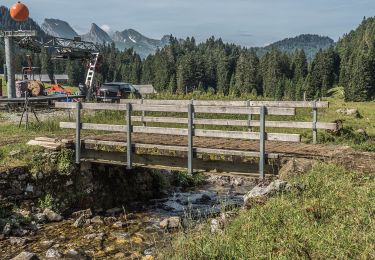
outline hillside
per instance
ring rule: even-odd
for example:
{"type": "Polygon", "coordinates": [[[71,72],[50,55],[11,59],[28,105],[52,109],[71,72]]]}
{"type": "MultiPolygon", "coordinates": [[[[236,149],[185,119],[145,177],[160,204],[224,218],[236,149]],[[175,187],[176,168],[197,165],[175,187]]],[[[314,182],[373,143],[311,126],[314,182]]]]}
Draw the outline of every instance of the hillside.
{"type": "Polygon", "coordinates": [[[298,49],[303,49],[308,59],[308,60],[312,60],[320,49],[324,50],[327,49],[335,44],[333,40],[329,37],[310,34],[304,34],[291,38],[287,38],[283,40],[273,43],[265,47],[261,47],[255,48],[256,51],[259,56],[263,56],[266,53],[270,51],[274,48],[284,52],[293,53],[298,49]]]}
{"type": "Polygon", "coordinates": [[[375,17],[364,19],[358,28],[345,35],[337,44],[337,52],[339,53],[341,61],[340,84],[345,87],[345,96],[346,100],[356,101],[373,100],[375,99],[375,73],[374,75],[375,67],[375,17]]]}
{"type": "Polygon", "coordinates": [[[41,27],[42,30],[49,35],[56,37],[71,39],[72,39],[78,35],[74,30],[67,22],[57,19],[45,19],[41,27]]]}

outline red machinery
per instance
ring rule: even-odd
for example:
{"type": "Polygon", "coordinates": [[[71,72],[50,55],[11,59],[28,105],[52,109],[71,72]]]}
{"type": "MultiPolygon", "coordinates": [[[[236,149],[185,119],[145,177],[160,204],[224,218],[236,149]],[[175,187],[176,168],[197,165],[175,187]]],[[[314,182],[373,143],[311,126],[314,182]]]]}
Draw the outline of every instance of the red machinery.
{"type": "Polygon", "coordinates": [[[59,84],[55,84],[53,85],[47,89],[48,94],[55,94],[57,93],[61,94],[72,95],[72,92],[66,89],[60,85],[59,84]]]}

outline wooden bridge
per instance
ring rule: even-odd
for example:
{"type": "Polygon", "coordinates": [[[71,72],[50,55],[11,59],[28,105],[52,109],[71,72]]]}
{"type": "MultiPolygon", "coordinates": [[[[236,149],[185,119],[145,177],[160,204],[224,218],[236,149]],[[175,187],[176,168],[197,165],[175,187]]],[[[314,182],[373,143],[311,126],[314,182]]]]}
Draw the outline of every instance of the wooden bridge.
{"type": "Polygon", "coordinates": [[[172,165],[185,166],[190,174],[199,169],[212,170],[229,163],[229,169],[236,172],[240,171],[249,172],[254,170],[254,162],[259,162],[259,172],[260,178],[264,178],[266,172],[272,172],[273,164],[266,161],[278,160],[280,153],[267,152],[266,144],[285,142],[290,143],[301,143],[301,134],[291,133],[273,133],[266,131],[266,128],[276,129],[280,128],[297,129],[311,129],[313,138],[312,142],[316,143],[318,129],[330,130],[335,131],[337,127],[336,123],[328,123],[318,122],[318,108],[328,108],[328,102],[286,102],[264,101],[214,101],[192,100],[122,100],[122,104],[90,103],[69,103],[59,102],[55,104],[56,108],[75,109],[75,122],[60,122],[60,127],[76,130],[75,138],[76,162],[98,160],[104,163],[115,162],[126,163],[128,169],[133,168],[133,163],[139,163],[145,165],[155,163],[170,166],[170,159],[162,160],[161,157],[174,156],[172,165]],[[97,110],[124,111],[124,124],[118,125],[91,123],[85,123],[81,121],[82,110],[97,110]],[[277,120],[267,120],[267,116],[278,117],[295,116],[297,108],[310,108],[312,113],[311,122],[305,122],[277,120]],[[81,139],[81,130],[93,130],[123,134],[105,134],[81,139]],[[240,145],[250,141],[254,147],[254,141],[258,142],[258,149],[247,150],[240,145]],[[219,115],[236,115],[240,117],[246,115],[247,120],[217,118],[219,115]],[[231,130],[240,127],[246,127],[248,131],[231,130]],[[214,126],[226,130],[209,130],[214,126]],[[158,158],[150,159],[147,154],[158,158]],[[105,149],[97,149],[100,147],[108,147],[105,149]],[[218,147],[218,142],[224,144],[218,147]],[[255,133],[254,128],[260,129],[255,133]],[[150,124],[158,126],[147,126],[150,124]]]}

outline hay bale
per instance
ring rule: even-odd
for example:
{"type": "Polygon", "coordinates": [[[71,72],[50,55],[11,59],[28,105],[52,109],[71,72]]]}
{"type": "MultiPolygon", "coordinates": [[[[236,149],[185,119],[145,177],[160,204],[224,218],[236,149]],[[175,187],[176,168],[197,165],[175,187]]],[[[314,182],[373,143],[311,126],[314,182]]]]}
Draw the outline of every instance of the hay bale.
{"type": "Polygon", "coordinates": [[[31,80],[29,81],[28,82],[28,88],[29,92],[32,97],[36,97],[42,95],[44,90],[44,86],[42,82],[40,81],[31,80]]]}

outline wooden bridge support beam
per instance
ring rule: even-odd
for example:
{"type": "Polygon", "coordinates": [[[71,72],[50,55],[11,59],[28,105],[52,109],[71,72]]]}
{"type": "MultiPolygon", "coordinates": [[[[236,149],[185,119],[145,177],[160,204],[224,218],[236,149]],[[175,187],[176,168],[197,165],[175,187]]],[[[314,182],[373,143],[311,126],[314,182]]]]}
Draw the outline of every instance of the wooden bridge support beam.
{"type": "Polygon", "coordinates": [[[191,102],[188,106],[188,174],[193,174],[194,171],[193,166],[193,155],[194,157],[193,150],[193,146],[194,126],[194,106],[191,102]]]}
{"type": "Polygon", "coordinates": [[[126,106],[126,117],[127,135],[127,169],[131,170],[133,168],[132,151],[132,124],[131,120],[132,106],[130,103],[127,103],[126,106]]]}
{"type": "Polygon", "coordinates": [[[314,101],[313,106],[313,113],[312,111],[313,117],[312,127],[313,133],[313,144],[316,144],[317,142],[317,129],[318,113],[317,105],[316,101],[314,101]]]}
{"type": "Polygon", "coordinates": [[[266,156],[265,151],[265,142],[266,138],[265,125],[265,118],[267,111],[266,112],[266,107],[262,106],[263,107],[260,107],[260,147],[259,166],[259,173],[260,179],[264,179],[265,177],[265,172],[264,172],[266,156]]]}
{"type": "Polygon", "coordinates": [[[80,164],[81,156],[81,132],[80,134],[81,128],[81,102],[77,102],[76,105],[76,137],[75,135],[76,141],[75,139],[76,149],[75,153],[76,157],[76,164],[80,164]]]}

